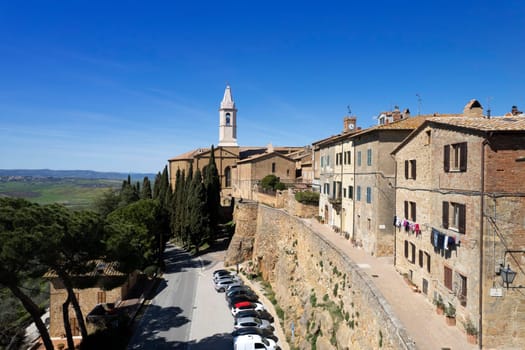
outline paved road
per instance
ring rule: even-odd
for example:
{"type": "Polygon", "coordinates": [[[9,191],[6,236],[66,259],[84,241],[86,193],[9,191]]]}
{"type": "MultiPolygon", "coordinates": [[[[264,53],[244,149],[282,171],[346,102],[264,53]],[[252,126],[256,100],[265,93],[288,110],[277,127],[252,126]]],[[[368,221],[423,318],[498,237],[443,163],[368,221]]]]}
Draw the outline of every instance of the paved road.
{"type": "Polygon", "coordinates": [[[166,270],[156,295],[146,310],[129,344],[127,349],[166,349],[199,350],[209,349],[220,350],[232,350],[232,341],[230,333],[233,329],[233,319],[227,307],[224,294],[215,292],[212,282],[212,271],[222,267],[222,251],[210,253],[194,259],[186,252],[173,246],[169,246],[165,253],[166,270]]]}
{"type": "Polygon", "coordinates": [[[166,269],[156,295],[147,308],[129,344],[127,349],[187,349],[196,290],[200,265],[199,261],[191,259],[190,255],[184,251],[173,246],[169,246],[166,250],[165,255],[166,269]]]}

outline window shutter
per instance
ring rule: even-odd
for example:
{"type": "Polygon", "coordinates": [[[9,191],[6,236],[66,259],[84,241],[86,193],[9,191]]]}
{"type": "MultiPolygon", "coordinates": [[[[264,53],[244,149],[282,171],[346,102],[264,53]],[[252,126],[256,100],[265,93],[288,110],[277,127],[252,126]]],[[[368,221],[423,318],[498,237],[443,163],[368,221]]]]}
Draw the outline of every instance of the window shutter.
{"type": "Polygon", "coordinates": [[[460,171],[466,171],[467,169],[467,143],[465,142],[460,145],[460,171]]]}
{"type": "Polygon", "coordinates": [[[416,203],[413,203],[413,205],[411,205],[411,218],[413,221],[417,221],[416,218],[416,203]]]}
{"type": "Polygon", "coordinates": [[[414,159],[413,161],[412,176],[415,181],[416,178],[416,160],[414,159]]]}
{"type": "Polygon", "coordinates": [[[409,175],[409,161],[407,160],[405,160],[405,179],[408,179],[409,175]]]}
{"type": "Polygon", "coordinates": [[[407,258],[408,260],[409,252],[409,244],[407,240],[405,240],[404,243],[404,252],[405,258],[407,258]]]}
{"type": "Polygon", "coordinates": [[[449,203],[445,201],[443,201],[442,218],[442,224],[444,228],[448,228],[449,224],[449,203]]]}
{"type": "Polygon", "coordinates": [[[445,172],[449,172],[450,166],[450,145],[445,145],[444,148],[444,170],[445,172]]]}
{"type": "Polygon", "coordinates": [[[466,232],[465,228],[466,216],[466,209],[465,205],[459,205],[459,218],[458,229],[460,233],[464,233],[466,232]]]}
{"type": "Polygon", "coordinates": [[[408,201],[404,201],[404,216],[406,219],[409,218],[408,213],[409,209],[408,211],[408,205],[409,205],[408,201]]]}

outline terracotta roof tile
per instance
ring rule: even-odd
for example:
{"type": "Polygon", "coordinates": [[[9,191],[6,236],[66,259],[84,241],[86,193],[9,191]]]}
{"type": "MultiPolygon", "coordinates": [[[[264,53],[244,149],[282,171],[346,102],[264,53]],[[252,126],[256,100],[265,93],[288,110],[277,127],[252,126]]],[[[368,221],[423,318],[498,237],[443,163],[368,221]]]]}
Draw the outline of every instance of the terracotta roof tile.
{"type": "Polygon", "coordinates": [[[525,117],[513,116],[515,117],[498,117],[488,118],[470,117],[448,118],[429,118],[429,121],[436,123],[478,130],[483,131],[525,131],[525,117]]]}

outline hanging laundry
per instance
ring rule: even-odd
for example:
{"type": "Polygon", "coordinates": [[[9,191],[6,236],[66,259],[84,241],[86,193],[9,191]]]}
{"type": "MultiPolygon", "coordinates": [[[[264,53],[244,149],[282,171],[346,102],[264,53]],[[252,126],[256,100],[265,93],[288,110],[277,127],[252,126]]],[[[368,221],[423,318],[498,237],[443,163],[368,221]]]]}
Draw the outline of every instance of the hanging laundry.
{"type": "Polygon", "coordinates": [[[414,225],[414,229],[416,236],[420,235],[421,233],[420,227],[418,223],[415,223],[414,225]]]}

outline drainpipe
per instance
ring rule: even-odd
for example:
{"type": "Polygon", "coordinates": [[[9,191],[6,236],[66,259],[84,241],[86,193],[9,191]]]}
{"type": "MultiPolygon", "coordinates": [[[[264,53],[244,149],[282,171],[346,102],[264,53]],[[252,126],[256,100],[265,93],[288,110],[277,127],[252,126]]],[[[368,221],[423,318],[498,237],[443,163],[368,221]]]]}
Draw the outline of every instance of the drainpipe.
{"type": "MultiPolygon", "coordinates": [[[[396,196],[397,194],[396,190],[397,186],[397,162],[394,155],[393,157],[392,153],[391,155],[394,159],[394,175],[395,173],[394,180],[394,203],[395,207],[393,208],[397,208],[397,200],[396,196]]],[[[393,264],[395,268],[396,265],[397,253],[397,227],[394,227],[394,260],[393,264]]],[[[397,212],[395,212],[395,215],[397,215],[397,212]]]]}
{"type": "Polygon", "coordinates": [[[341,160],[340,158],[341,164],[341,171],[340,192],[341,196],[340,197],[341,201],[340,218],[340,233],[344,238],[343,225],[343,195],[342,197],[343,189],[343,182],[344,170],[343,172],[344,164],[343,160],[344,158],[344,150],[343,148],[344,142],[343,138],[341,141],[341,160]]]}
{"type": "Polygon", "coordinates": [[[356,200],[355,202],[356,192],[356,162],[355,164],[356,158],[356,152],[355,143],[356,142],[352,141],[353,158],[353,167],[354,169],[352,173],[353,173],[353,188],[352,209],[352,240],[356,241],[355,240],[355,223],[356,219],[355,212],[355,206],[356,200]]]}
{"type": "Polygon", "coordinates": [[[488,134],[481,144],[481,160],[480,189],[480,225],[479,223],[480,231],[480,238],[479,271],[479,326],[478,324],[479,331],[478,335],[479,341],[479,349],[482,349],[483,343],[483,327],[483,276],[484,236],[484,199],[485,191],[484,193],[485,161],[485,147],[489,142],[488,137],[490,137],[490,134],[488,134]]]}

